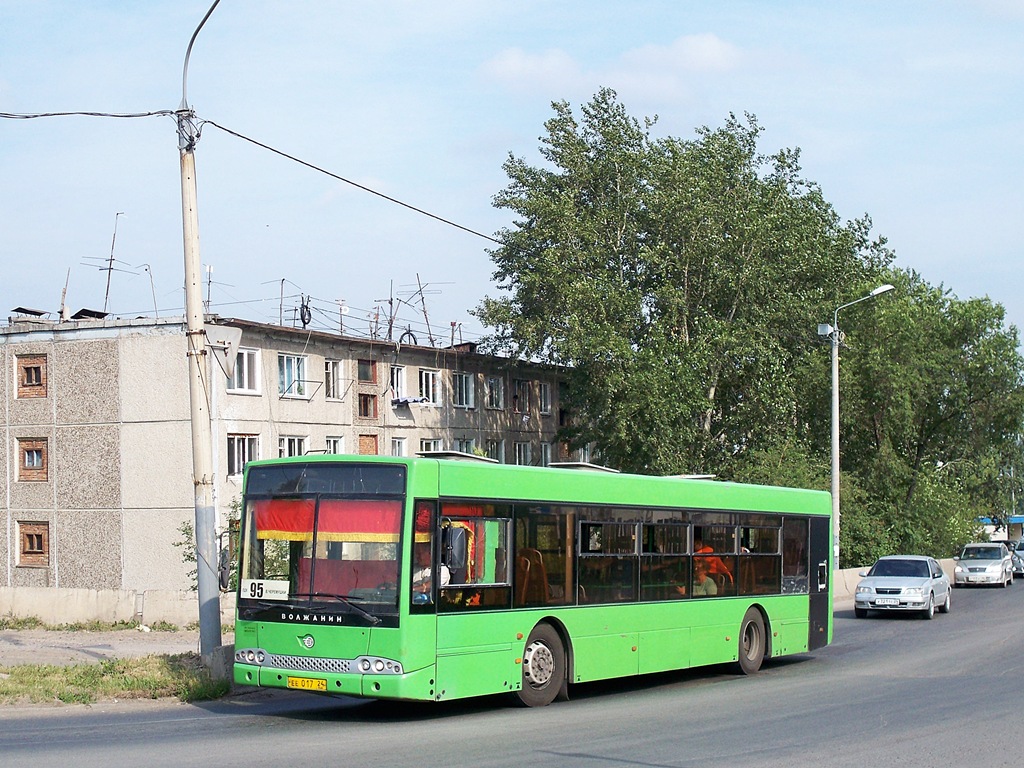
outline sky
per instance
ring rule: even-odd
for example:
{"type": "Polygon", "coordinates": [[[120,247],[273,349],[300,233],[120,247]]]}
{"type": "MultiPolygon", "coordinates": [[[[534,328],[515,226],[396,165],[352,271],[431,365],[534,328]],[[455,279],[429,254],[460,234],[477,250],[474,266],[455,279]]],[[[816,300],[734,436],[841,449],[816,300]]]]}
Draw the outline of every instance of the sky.
{"type": "MultiPolygon", "coordinates": [[[[210,312],[262,322],[293,324],[301,301],[311,304],[312,327],[386,336],[389,306],[398,313],[394,336],[409,329],[421,344],[476,341],[485,330],[470,313],[485,295],[497,296],[488,238],[513,221],[491,201],[508,181],[501,167],[510,154],[540,166],[539,140],[554,101],[568,101],[577,110],[602,87],[612,88],[632,116],[659,116],[653,134],[691,138],[700,126],[720,127],[731,114],[753,113],[763,128],[761,152],[799,147],[804,177],[816,182],[844,221],[868,214],[896,254],[896,263],[963,299],[986,296],[1006,308],[1007,322],[1024,328],[1024,282],[1019,231],[1024,218],[1024,0],[852,2],[522,0],[468,1],[222,0],[197,37],[188,66],[187,101],[204,125],[196,151],[200,247],[210,312]],[[347,183],[224,131],[222,127],[354,183],[347,183]]],[[[124,317],[182,315],[184,305],[180,170],[175,121],[162,115],[131,118],[72,116],[0,121],[0,318],[17,306],[47,311],[93,309],[124,317]]],[[[73,112],[128,114],[176,110],[182,100],[183,64],[188,43],[213,1],[0,0],[0,113],[73,112]]]]}

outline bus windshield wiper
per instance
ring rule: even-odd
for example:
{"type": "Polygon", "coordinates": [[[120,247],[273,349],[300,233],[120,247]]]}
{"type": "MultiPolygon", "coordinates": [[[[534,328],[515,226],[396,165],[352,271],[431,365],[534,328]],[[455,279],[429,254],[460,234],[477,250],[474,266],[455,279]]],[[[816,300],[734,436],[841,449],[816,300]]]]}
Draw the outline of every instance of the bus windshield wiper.
{"type": "Polygon", "coordinates": [[[322,592],[317,592],[313,593],[294,593],[290,596],[301,598],[330,598],[335,599],[341,602],[358,614],[362,616],[374,624],[378,624],[381,620],[376,616],[363,609],[359,606],[352,602],[352,596],[322,592]]]}

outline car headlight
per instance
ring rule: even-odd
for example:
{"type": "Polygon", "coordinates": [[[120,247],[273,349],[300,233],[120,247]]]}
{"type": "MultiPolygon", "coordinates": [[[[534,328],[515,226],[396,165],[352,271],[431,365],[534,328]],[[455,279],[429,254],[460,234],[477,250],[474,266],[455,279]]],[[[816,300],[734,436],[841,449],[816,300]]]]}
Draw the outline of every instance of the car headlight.
{"type": "Polygon", "coordinates": [[[922,596],[922,587],[911,587],[909,588],[904,588],[904,594],[911,596],[922,596]]]}
{"type": "Polygon", "coordinates": [[[954,569],[955,574],[956,573],[961,573],[965,572],[966,569],[962,566],[960,565],[956,565],[954,569]]]}
{"type": "Polygon", "coordinates": [[[856,594],[860,595],[861,594],[868,594],[873,591],[871,587],[858,585],[856,589],[856,594]]]}

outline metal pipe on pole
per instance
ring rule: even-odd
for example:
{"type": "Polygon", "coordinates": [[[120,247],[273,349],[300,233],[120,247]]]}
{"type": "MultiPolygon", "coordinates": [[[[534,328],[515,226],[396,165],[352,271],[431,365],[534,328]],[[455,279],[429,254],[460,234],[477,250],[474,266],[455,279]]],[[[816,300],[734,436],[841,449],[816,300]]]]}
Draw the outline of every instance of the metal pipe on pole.
{"type": "Polygon", "coordinates": [[[206,659],[221,645],[220,596],[217,571],[216,512],[213,500],[212,428],[208,402],[210,392],[202,288],[194,149],[199,136],[195,123],[195,113],[188,105],[186,88],[188,61],[195,39],[220,0],[215,0],[194,33],[187,49],[183,71],[182,100],[177,113],[181,176],[187,347],[193,456],[193,478],[195,494],[195,536],[201,655],[206,659]]]}

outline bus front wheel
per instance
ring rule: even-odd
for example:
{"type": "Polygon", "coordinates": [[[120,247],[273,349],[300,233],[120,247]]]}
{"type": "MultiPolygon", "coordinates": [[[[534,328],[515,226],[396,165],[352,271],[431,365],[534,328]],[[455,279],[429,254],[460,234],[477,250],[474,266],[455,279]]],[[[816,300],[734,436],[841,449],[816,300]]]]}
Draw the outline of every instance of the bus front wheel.
{"type": "Polygon", "coordinates": [[[528,637],[523,654],[522,663],[522,687],[516,694],[520,702],[527,707],[545,706],[552,702],[562,689],[565,679],[565,652],[560,636],[551,625],[543,623],[537,625],[528,637]]]}
{"type": "Polygon", "coordinates": [[[766,651],[766,638],[764,621],[759,611],[752,606],[746,612],[741,623],[739,637],[738,669],[743,674],[748,675],[756,673],[761,667],[766,651]]]}

